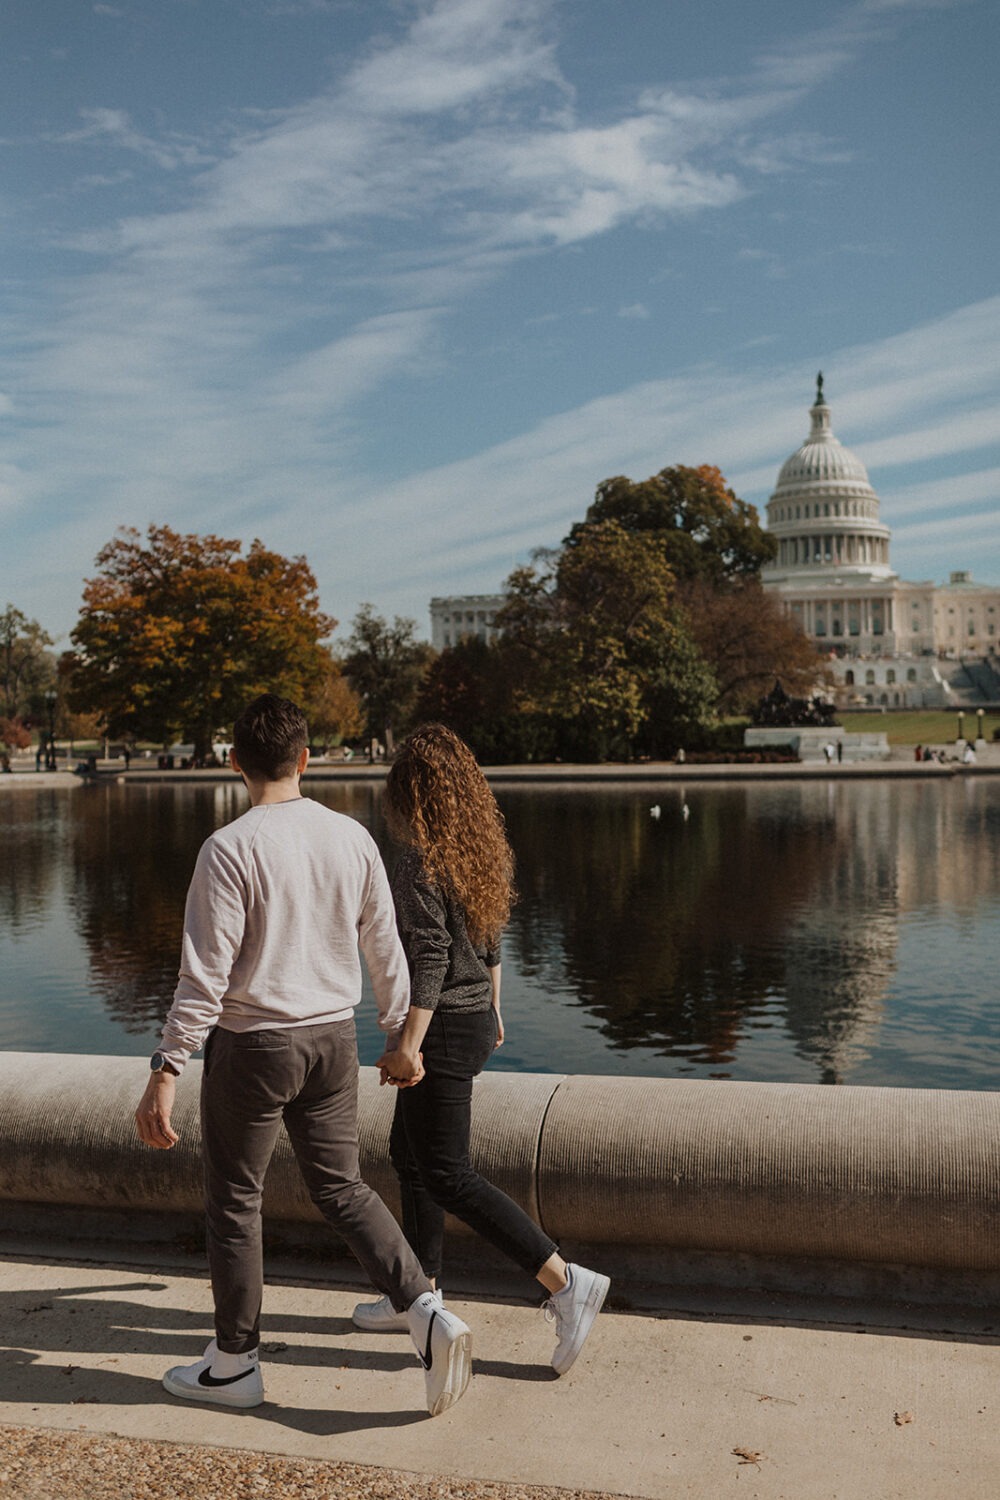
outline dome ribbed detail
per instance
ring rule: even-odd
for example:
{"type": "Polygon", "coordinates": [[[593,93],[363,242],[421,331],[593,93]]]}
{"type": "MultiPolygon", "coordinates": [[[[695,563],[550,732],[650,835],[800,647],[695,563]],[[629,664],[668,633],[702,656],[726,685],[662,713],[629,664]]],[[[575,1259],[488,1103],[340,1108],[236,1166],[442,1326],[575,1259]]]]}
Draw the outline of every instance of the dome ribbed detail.
{"type": "Polygon", "coordinates": [[[852,494],[875,498],[864,464],[852,451],[841,444],[830,429],[830,408],[823,403],[818,403],[811,408],[812,429],[808,438],[782,465],[772,499],[785,498],[788,492],[797,492],[817,486],[847,486],[852,494]]]}

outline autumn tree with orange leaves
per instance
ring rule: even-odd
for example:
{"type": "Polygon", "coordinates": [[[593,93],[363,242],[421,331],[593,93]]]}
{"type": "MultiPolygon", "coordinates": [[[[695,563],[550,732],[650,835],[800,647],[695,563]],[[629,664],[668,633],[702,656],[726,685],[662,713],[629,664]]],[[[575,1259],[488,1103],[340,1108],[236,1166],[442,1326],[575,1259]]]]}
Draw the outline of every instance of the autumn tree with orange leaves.
{"type": "Polygon", "coordinates": [[[144,537],[134,528],[124,528],[97,554],[98,575],[85,583],[81,615],[71,637],[75,648],[69,683],[70,708],[98,713],[108,735],[167,743],[176,738],[192,742],[196,761],[207,756],[216,733],[227,732],[242,707],[260,692],[271,691],[297,699],[307,699],[328,677],[330,661],[321,644],[337,623],[320,610],[315,579],[304,557],[284,558],[254,539],[245,555],[241,542],[213,536],[184,535],[154,524],[144,537]]]}

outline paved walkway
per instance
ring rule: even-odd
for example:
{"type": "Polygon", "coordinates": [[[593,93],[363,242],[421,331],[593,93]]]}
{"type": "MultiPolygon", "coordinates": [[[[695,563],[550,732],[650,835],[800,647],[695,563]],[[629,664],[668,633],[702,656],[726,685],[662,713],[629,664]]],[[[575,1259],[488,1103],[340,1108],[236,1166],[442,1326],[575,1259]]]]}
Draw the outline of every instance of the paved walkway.
{"type": "Polygon", "coordinates": [[[74,1251],[58,1257],[8,1243],[0,1259],[0,1494],[7,1500],[137,1500],[141,1496],[194,1500],[342,1496],[543,1500],[554,1491],[708,1500],[731,1494],[754,1500],[990,1500],[1000,1491],[1000,1334],[955,1312],[858,1319],[859,1309],[786,1307],[705,1293],[643,1309],[617,1304],[601,1316],[583,1355],[568,1376],[556,1380],[550,1369],[552,1330],[530,1302],[460,1289],[448,1299],[474,1330],[474,1377],[466,1397],[444,1417],[429,1419],[422,1406],[423,1378],[406,1336],[361,1334],[349,1319],[360,1289],[294,1274],[272,1278],[265,1297],[265,1405],[243,1413],[185,1404],[168,1397],[158,1382],[164,1367],[198,1357],[209,1333],[209,1293],[202,1264],[154,1254],[115,1266],[74,1251]],[[184,1445],[219,1450],[214,1464],[184,1445]]]}

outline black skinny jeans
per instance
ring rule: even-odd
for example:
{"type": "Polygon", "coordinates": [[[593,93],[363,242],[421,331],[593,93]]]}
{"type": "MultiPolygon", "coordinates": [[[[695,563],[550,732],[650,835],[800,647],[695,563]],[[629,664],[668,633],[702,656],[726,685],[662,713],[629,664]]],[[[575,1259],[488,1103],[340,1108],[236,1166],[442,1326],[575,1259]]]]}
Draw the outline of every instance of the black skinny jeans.
{"type": "Polygon", "coordinates": [[[415,1086],[398,1090],[389,1153],[400,1182],[404,1232],[427,1277],[437,1280],[441,1275],[445,1211],[454,1214],[534,1277],[558,1247],[520,1207],[473,1168],[470,1159],[471,1106],[474,1078],[481,1072],[495,1048],[497,1037],[496,1013],[491,1004],[487,1010],[472,1012],[435,1011],[422,1044],[425,1078],[415,1086]]]}

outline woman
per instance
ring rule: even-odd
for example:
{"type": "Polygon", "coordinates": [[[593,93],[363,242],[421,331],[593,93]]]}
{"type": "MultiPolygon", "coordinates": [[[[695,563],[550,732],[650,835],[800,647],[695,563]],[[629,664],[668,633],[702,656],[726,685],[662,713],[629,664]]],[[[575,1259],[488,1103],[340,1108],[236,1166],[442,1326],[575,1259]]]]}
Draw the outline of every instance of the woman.
{"type": "MultiPolygon", "coordinates": [[[[563,1261],[555,1244],[521,1208],[474,1169],[470,1161],[472,1083],[505,1036],[500,1008],[500,933],[508,921],[513,894],[513,858],[499,808],[467,744],[442,724],[429,724],[417,730],[404,745],[386,780],[385,807],[390,831],[405,848],[391,880],[398,925],[411,975],[411,1006],[397,1046],[381,1057],[382,1081],[399,1085],[389,1151],[400,1182],[405,1234],[435,1288],[441,1274],[445,1211],[456,1215],[532,1275],[550,1294],[546,1307],[555,1319],[557,1344],[551,1365],[560,1375],[568,1370],[580,1351],[610,1287],[608,1277],[563,1261]]],[[[367,1330],[405,1329],[405,1321],[384,1298],[355,1308],[354,1322],[367,1330]]]]}

